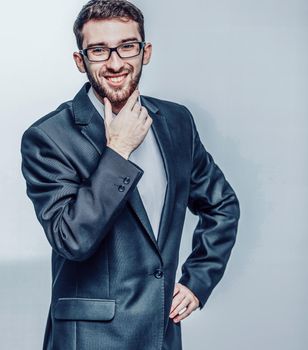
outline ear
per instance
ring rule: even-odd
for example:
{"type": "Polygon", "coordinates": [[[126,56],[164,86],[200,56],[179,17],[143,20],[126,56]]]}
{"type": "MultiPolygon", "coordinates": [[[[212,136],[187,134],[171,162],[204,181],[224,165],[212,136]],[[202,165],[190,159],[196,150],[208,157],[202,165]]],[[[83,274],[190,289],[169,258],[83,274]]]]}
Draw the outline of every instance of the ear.
{"type": "Polygon", "coordinates": [[[86,71],[84,64],[84,62],[83,58],[81,54],[77,52],[74,52],[73,55],[74,60],[78,69],[81,73],[85,73],[86,71]]]}
{"type": "Polygon", "coordinates": [[[152,44],[150,43],[146,43],[146,45],[144,47],[143,64],[143,65],[147,65],[150,61],[152,53],[152,44]]]}

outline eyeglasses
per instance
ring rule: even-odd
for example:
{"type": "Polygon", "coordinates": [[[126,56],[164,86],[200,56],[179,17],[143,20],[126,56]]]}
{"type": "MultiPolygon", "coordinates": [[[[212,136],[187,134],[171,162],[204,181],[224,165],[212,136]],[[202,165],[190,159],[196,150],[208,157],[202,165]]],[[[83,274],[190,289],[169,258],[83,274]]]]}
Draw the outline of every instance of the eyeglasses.
{"type": "Polygon", "coordinates": [[[120,58],[131,58],[139,55],[141,51],[144,47],[146,43],[144,42],[139,42],[130,42],[124,43],[113,48],[111,48],[104,46],[96,46],[80,50],[79,53],[86,57],[91,62],[100,62],[109,60],[110,56],[114,50],[120,58]]]}

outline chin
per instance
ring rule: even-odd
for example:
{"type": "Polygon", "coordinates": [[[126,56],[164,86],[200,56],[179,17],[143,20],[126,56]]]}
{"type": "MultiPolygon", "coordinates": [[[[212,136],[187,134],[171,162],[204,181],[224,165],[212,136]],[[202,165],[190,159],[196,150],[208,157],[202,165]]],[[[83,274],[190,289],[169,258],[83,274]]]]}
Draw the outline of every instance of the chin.
{"type": "Polygon", "coordinates": [[[104,91],[105,91],[105,95],[109,100],[111,103],[115,103],[119,104],[123,102],[126,102],[135,89],[137,87],[131,86],[126,86],[128,87],[124,87],[116,89],[105,88],[104,91]]]}
{"type": "Polygon", "coordinates": [[[130,96],[126,91],[124,92],[108,92],[106,93],[106,97],[108,98],[111,103],[120,103],[126,101],[129,97],[130,96]]]}

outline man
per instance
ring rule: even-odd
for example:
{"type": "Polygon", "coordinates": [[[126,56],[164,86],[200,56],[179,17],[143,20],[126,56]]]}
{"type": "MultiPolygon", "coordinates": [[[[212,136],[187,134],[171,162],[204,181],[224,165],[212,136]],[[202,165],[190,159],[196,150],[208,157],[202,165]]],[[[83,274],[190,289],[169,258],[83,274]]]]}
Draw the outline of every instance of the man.
{"type": "Polygon", "coordinates": [[[213,289],[222,277],[235,240],[239,213],[238,201],[231,187],[201,142],[192,116],[185,106],[140,95],[138,87],[143,65],[150,63],[152,45],[145,42],[143,16],[139,9],[127,1],[110,1],[92,0],[83,7],[73,27],[79,50],[73,54],[79,71],[87,74],[89,82],[85,84],[72,101],[65,102],[54,111],[36,121],[24,133],[21,146],[23,174],[27,184],[27,193],[34,205],[36,214],[52,247],[52,296],[43,349],[112,350],[181,350],[181,322],[197,308],[202,309],[213,289]],[[193,250],[182,267],[182,277],[175,283],[181,235],[187,206],[200,219],[193,233],[193,250]]]}

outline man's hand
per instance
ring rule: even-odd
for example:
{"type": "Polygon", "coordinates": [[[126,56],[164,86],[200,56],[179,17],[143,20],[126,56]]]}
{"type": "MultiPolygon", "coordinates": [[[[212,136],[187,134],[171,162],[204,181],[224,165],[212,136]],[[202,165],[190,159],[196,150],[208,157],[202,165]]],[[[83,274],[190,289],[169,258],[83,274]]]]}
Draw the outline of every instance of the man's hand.
{"type": "Polygon", "coordinates": [[[107,145],[128,160],[130,153],[140,145],[144,139],[152,123],[152,119],[149,115],[145,107],[141,106],[138,101],[139,91],[135,90],[129,98],[124,106],[114,119],[112,115],[112,107],[110,101],[106,98],[104,99],[105,107],[105,116],[104,120],[106,131],[107,145]]]}
{"type": "Polygon", "coordinates": [[[190,289],[180,283],[176,283],[175,286],[173,296],[173,300],[171,308],[169,317],[176,323],[182,320],[191,314],[191,312],[199,307],[199,300],[190,289]],[[185,310],[184,313],[180,311],[185,310]]]}

